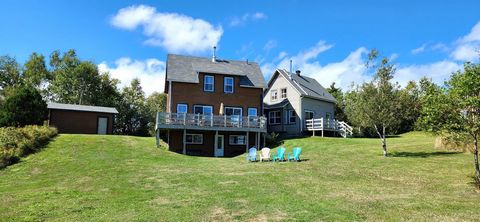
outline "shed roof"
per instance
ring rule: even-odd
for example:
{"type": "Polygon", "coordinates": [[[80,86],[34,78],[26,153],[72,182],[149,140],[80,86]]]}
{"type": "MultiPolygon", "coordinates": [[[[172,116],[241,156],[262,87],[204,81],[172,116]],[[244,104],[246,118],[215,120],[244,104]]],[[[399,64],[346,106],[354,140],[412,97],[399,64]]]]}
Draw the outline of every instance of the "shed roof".
{"type": "Polygon", "coordinates": [[[337,102],[335,98],[319,83],[314,79],[303,75],[299,75],[294,73],[291,73],[283,69],[277,69],[268,84],[270,87],[274,78],[276,78],[276,73],[283,75],[288,82],[303,96],[312,98],[336,103],[337,102]]]}
{"type": "Polygon", "coordinates": [[[240,76],[240,86],[248,87],[265,88],[266,84],[261,70],[257,62],[252,62],[233,60],[224,60],[218,59],[213,63],[211,58],[169,54],[167,60],[166,81],[180,82],[195,83],[199,83],[198,73],[204,73],[219,74],[240,76]]]}
{"type": "Polygon", "coordinates": [[[50,109],[66,110],[79,111],[92,112],[107,113],[118,114],[118,112],[116,108],[110,107],[94,106],[80,105],[70,104],[56,103],[52,102],[47,104],[47,108],[50,109]]]}

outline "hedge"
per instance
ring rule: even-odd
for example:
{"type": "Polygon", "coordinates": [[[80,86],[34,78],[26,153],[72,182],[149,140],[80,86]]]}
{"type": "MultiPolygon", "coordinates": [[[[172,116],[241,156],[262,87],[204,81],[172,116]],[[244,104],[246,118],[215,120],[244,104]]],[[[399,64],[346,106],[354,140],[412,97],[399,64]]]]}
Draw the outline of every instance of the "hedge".
{"type": "Polygon", "coordinates": [[[31,126],[26,126],[22,128],[8,127],[0,128],[0,169],[15,163],[19,161],[21,157],[25,157],[29,154],[36,152],[43,148],[47,143],[59,133],[56,128],[45,126],[31,126]]]}

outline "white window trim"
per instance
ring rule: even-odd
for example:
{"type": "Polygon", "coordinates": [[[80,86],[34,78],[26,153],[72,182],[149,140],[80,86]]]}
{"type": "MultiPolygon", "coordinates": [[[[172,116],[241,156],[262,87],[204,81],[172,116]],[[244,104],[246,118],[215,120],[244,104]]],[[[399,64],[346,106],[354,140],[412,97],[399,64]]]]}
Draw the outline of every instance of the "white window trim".
{"type": "Polygon", "coordinates": [[[186,144],[203,144],[203,134],[198,134],[186,133],[188,134],[184,134],[186,135],[185,138],[188,136],[192,136],[192,142],[189,142],[185,140],[186,144]],[[193,139],[194,136],[200,136],[201,140],[200,142],[194,142],[193,139]]]}
{"type": "Polygon", "coordinates": [[[224,93],[234,93],[234,84],[235,86],[234,82],[234,78],[232,77],[224,77],[224,93]],[[226,90],[227,86],[227,79],[231,79],[232,80],[232,84],[231,87],[232,85],[232,90],[231,92],[226,90]]]}
{"type": "Polygon", "coordinates": [[[287,113],[288,119],[287,121],[289,124],[296,123],[296,115],[293,117],[295,117],[295,121],[293,123],[291,120],[292,116],[292,112],[295,112],[295,110],[289,110],[287,111],[288,115],[287,113]]]}
{"type": "Polygon", "coordinates": [[[250,110],[255,110],[256,115],[253,116],[258,116],[258,109],[256,108],[248,108],[247,110],[247,114],[249,117],[253,115],[250,115],[250,110]]]}
{"type": "Polygon", "coordinates": [[[215,84],[215,80],[214,76],[210,75],[205,75],[204,78],[204,91],[207,92],[214,92],[215,84]],[[209,77],[213,78],[212,79],[212,88],[211,90],[207,90],[206,87],[207,83],[206,85],[206,79],[209,77]]]}
{"type": "Polygon", "coordinates": [[[241,117],[243,114],[243,108],[237,107],[225,107],[224,110],[225,116],[226,114],[226,112],[227,108],[232,109],[236,109],[240,110],[240,115],[237,116],[241,117]]]}
{"type": "MultiPolygon", "coordinates": [[[[269,119],[268,123],[272,125],[276,125],[281,124],[281,111],[269,111],[269,119]],[[280,117],[279,120],[280,118],[280,122],[276,123],[278,122],[272,123],[272,121],[271,120],[273,116],[272,113],[278,113],[280,117]]],[[[275,118],[277,117],[273,118],[274,120],[278,118],[275,118]]]]}
{"type": "Polygon", "coordinates": [[[246,135],[230,135],[229,138],[229,145],[246,145],[246,135]],[[244,137],[243,142],[244,143],[233,143],[233,138],[235,137],[244,137]]]}
{"type": "Polygon", "coordinates": [[[287,98],[287,92],[288,94],[287,88],[281,88],[280,90],[280,94],[281,94],[280,96],[283,100],[283,98],[287,98]],[[282,90],[285,90],[285,94],[283,94],[282,90]]]}
{"type": "Polygon", "coordinates": [[[183,103],[179,103],[178,105],[177,103],[177,107],[176,112],[179,113],[180,113],[179,110],[180,105],[181,106],[185,106],[186,108],[186,112],[184,113],[188,113],[188,104],[183,103]]]}
{"type": "Polygon", "coordinates": [[[278,98],[278,90],[274,89],[275,90],[271,90],[270,97],[271,95],[271,101],[276,101],[278,98]],[[274,98],[273,94],[274,95],[275,92],[275,98],[274,98]]]}
{"type": "Polygon", "coordinates": [[[206,115],[205,114],[204,110],[206,106],[207,107],[211,108],[212,112],[211,114],[213,114],[213,106],[209,105],[194,105],[194,106],[193,110],[195,114],[195,108],[198,107],[202,107],[202,115],[206,115]]]}

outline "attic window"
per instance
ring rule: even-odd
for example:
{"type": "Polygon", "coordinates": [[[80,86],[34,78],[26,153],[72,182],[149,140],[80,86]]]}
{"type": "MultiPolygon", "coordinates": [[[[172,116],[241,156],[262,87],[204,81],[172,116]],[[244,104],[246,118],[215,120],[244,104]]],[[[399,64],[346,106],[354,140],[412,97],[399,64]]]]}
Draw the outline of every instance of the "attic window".
{"type": "Polygon", "coordinates": [[[282,98],[287,98],[287,88],[282,88],[281,91],[281,98],[284,99],[282,98]]]}
{"type": "Polygon", "coordinates": [[[278,94],[277,90],[271,90],[271,101],[276,101],[278,98],[278,94]]]}

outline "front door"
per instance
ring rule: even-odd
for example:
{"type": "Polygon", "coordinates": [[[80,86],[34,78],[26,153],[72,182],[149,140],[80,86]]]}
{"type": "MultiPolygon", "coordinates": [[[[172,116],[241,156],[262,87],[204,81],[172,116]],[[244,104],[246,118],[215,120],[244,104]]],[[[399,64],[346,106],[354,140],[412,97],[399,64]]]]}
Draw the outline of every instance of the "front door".
{"type": "Polygon", "coordinates": [[[107,134],[108,118],[106,117],[99,117],[98,120],[98,124],[97,133],[100,134],[107,134]]]}
{"type": "Polygon", "coordinates": [[[215,156],[220,157],[224,156],[224,135],[217,135],[217,147],[215,151],[215,156]]]}

